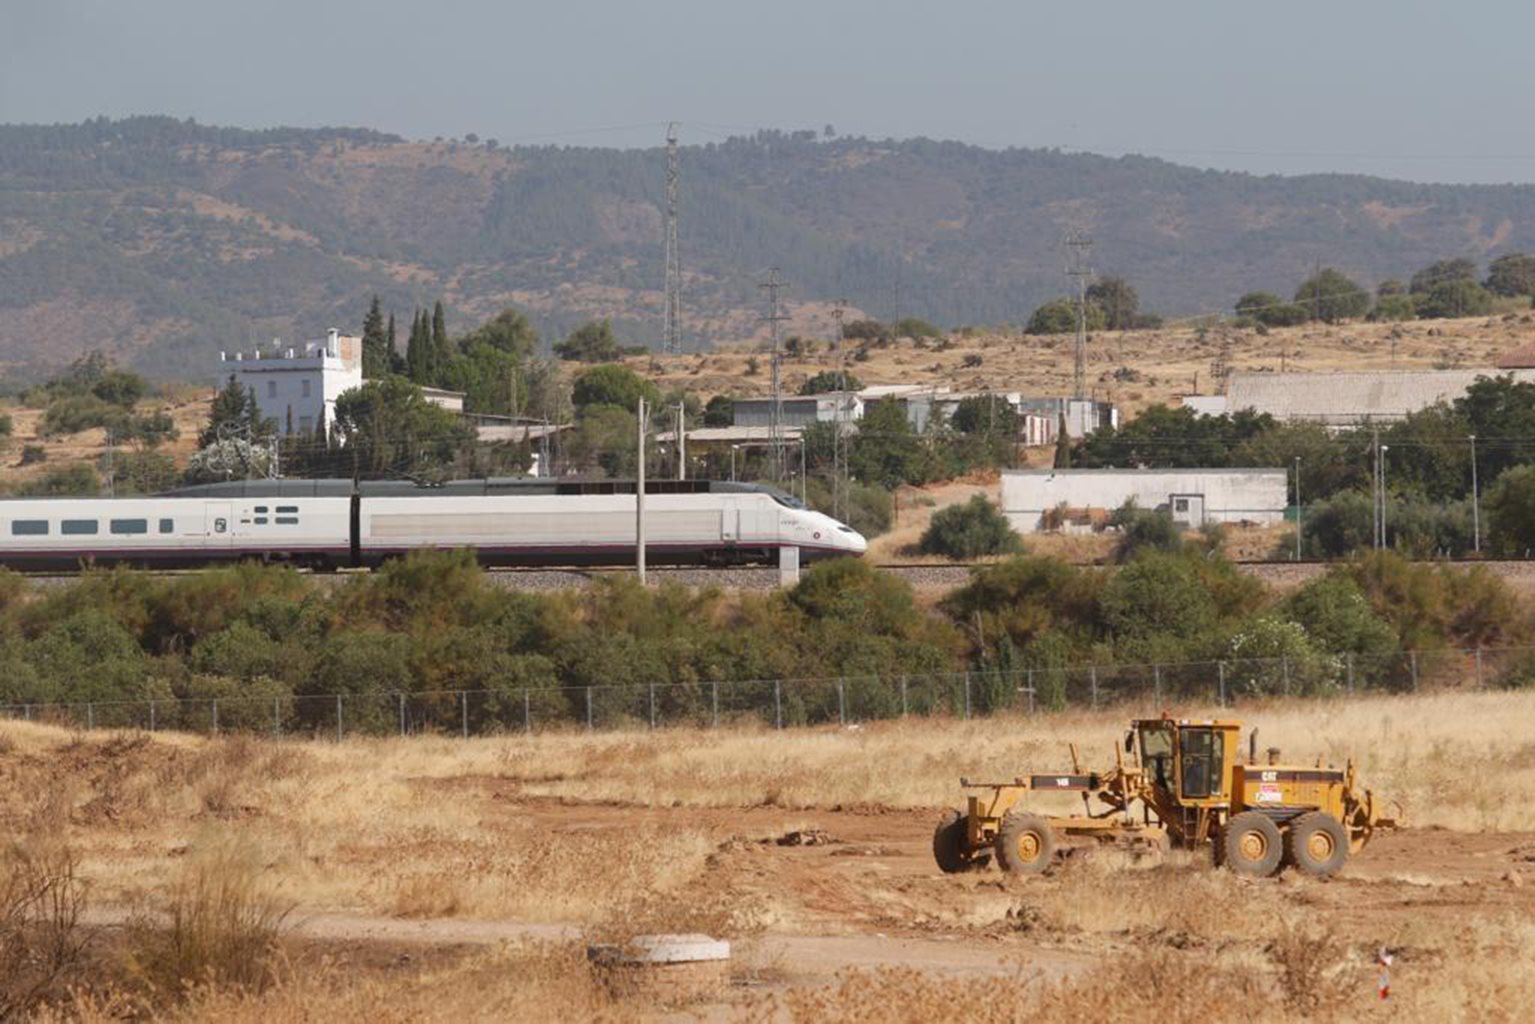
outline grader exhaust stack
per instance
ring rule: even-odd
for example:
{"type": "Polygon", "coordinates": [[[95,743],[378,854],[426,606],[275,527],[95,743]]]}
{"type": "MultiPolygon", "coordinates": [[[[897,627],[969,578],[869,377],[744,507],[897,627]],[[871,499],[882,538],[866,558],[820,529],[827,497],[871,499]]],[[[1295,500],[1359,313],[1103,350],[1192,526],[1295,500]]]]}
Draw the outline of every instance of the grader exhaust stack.
{"type": "Polygon", "coordinates": [[[970,793],[965,811],[951,811],[934,831],[934,858],[946,873],[985,867],[994,856],[1004,871],[1035,874],[1048,868],[1059,850],[1080,845],[1116,845],[1144,854],[1169,848],[1210,848],[1214,861],[1244,875],[1267,876],[1289,867],[1321,877],[1333,875],[1381,829],[1398,827],[1400,818],[1380,817],[1373,792],[1359,790],[1352,761],[1343,769],[1278,764],[1278,750],[1270,748],[1269,764],[1257,763],[1257,728],[1251,731],[1245,765],[1239,756],[1241,722],[1229,720],[1176,720],[1164,718],[1131,721],[1122,752],[1116,747],[1114,767],[1103,773],[1084,772],[1074,744],[1070,747],[1073,771],[1030,775],[999,783],[960,782],[970,793]],[[1076,816],[1044,816],[1019,806],[1032,791],[1079,792],[1084,810],[1076,816]]]}

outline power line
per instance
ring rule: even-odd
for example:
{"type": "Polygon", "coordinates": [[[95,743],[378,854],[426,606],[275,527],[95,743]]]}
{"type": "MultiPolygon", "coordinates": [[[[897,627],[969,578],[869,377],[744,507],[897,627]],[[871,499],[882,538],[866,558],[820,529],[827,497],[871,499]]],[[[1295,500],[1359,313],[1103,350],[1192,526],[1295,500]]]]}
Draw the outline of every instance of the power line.
{"type": "Polygon", "coordinates": [[[776,484],[782,480],[784,453],[780,337],[779,323],[790,319],[779,311],[779,291],[787,284],[779,278],[779,267],[770,267],[768,280],[758,286],[767,290],[769,299],[769,312],[762,320],[769,324],[771,340],[771,371],[772,407],[770,421],[770,477],[776,484]]]}
{"type": "Polygon", "coordinates": [[[1077,328],[1074,355],[1074,397],[1079,400],[1086,398],[1086,280],[1093,274],[1087,262],[1093,241],[1074,231],[1065,243],[1072,252],[1072,263],[1065,273],[1076,281],[1077,289],[1077,328]]]}

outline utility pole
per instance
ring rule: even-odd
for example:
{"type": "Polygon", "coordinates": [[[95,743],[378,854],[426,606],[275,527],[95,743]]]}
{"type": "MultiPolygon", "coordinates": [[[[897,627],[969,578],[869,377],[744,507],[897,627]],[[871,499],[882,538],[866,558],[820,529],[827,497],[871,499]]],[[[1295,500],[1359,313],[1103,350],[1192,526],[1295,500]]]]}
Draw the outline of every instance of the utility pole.
{"type": "Polygon", "coordinates": [[[1372,514],[1373,546],[1377,551],[1381,546],[1381,497],[1380,493],[1381,477],[1381,459],[1378,427],[1372,427],[1372,450],[1373,454],[1372,477],[1372,514]]]}
{"type": "Polygon", "coordinates": [[[848,402],[846,383],[846,370],[843,351],[844,331],[845,299],[839,299],[832,312],[835,325],[834,351],[837,370],[837,395],[834,410],[833,476],[831,489],[832,507],[832,518],[841,520],[842,516],[845,465],[844,438],[846,407],[848,402]]]}
{"type": "Polygon", "coordinates": [[[1474,552],[1480,553],[1479,493],[1477,460],[1476,455],[1476,434],[1469,434],[1471,461],[1471,473],[1473,505],[1474,552]]]}
{"type": "Polygon", "coordinates": [[[1086,399],[1086,337],[1085,292],[1087,278],[1093,274],[1087,263],[1087,258],[1093,244],[1092,240],[1074,231],[1068,238],[1066,244],[1072,251],[1072,260],[1066,274],[1075,280],[1077,288],[1077,328],[1074,358],[1074,399],[1086,399]]]}
{"type": "Polygon", "coordinates": [[[637,418],[638,424],[637,432],[638,438],[636,494],[636,559],[638,579],[642,586],[646,583],[645,489],[646,424],[647,410],[644,397],[638,400],[637,418]]]}
{"type": "Polygon", "coordinates": [[[112,428],[108,427],[105,432],[106,452],[105,451],[106,473],[109,497],[115,497],[114,441],[112,428]]]}
{"type": "Polygon", "coordinates": [[[1302,556],[1302,515],[1301,492],[1301,456],[1295,456],[1295,493],[1296,515],[1296,534],[1295,559],[1298,563],[1302,556]]]}
{"type": "Polygon", "coordinates": [[[769,298],[769,314],[761,319],[769,324],[771,340],[771,371],[772,405],[770,421],[770,478],[776,483],[782,480],[784,459],[783,446],[783,424],[780,340],[780,324],[790,318],[779,311],[779,292],[786,284],[779,279],[779,269],[775,266],[770,268],[768,281],[758,286],[767,290],[769,298]]]}
{"type": "Polygon", "coordinates": [[[681,281],[680,256],[678,244],[678,216],[680,181],[677,129],[677,122],[670,122],[667,129],[666,142],[666,168],[665,283],[663,351],[668,354],[678,354],[681,350],[680,303],[681,281]]]}
{"type": "Polygon", "coordinates": [[[676,431],[677,477],[679,481],[686,481],[686,438],[685,429],[686,425],[684,404],[679,401],[677,408],[676,431]]]}

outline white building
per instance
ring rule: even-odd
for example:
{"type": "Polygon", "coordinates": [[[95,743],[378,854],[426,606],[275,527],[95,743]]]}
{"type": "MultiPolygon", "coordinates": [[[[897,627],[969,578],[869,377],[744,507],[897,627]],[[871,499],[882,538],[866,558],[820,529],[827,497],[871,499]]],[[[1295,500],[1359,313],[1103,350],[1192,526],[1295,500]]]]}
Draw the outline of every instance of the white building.
{"type": "Polygon", "coordinates": [[[362,341],[332,328],[324,339],[305,342],[298,348],[284,348],[275,353],[220,353],[224,376],[233,375],[238,383],[252,391],[262,415],[275,421],[279,434],[306,434],[326,428],[334,422],[336,398],[345,391],[362,385],[362,341]]]}
{"type": "Polygon", "coordinates": [[[1288,475],[1286,469],[1201,469],[1167,470],[1113,469],[1045,469],[1041,470],[1005,470],[1001,477],[1001,506],[1012,527],[1021,533],[1060,528],[1101,526],[1111,512],[1132,498],[1141,509],[1169,511],[1175,521],[1194,529],[1208,522],[1272,525],[1282,523],[1288,500],[1288,475]]]}

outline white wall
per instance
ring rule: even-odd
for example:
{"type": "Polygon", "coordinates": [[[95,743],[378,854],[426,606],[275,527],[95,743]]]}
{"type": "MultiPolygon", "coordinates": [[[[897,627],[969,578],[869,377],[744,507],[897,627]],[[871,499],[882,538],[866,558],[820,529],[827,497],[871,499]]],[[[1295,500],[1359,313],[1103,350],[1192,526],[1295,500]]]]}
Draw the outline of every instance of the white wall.
{"type": "Polygon", "coordinates": [[[1001,505],[1012,526],[1020,532],[1038,532],[1045,511],[1063,504],[1074,509],[1117,509],[1132,496],[1141,508],[1154,509],[1167,504],[1171,495],[1203,495],[1205,521],[1274,524],[1282,522],[1288,499],[1288,475],[1285,469],[1201,470],[1026,470],[1004,471],[1001,480],[1001,505]]]}

